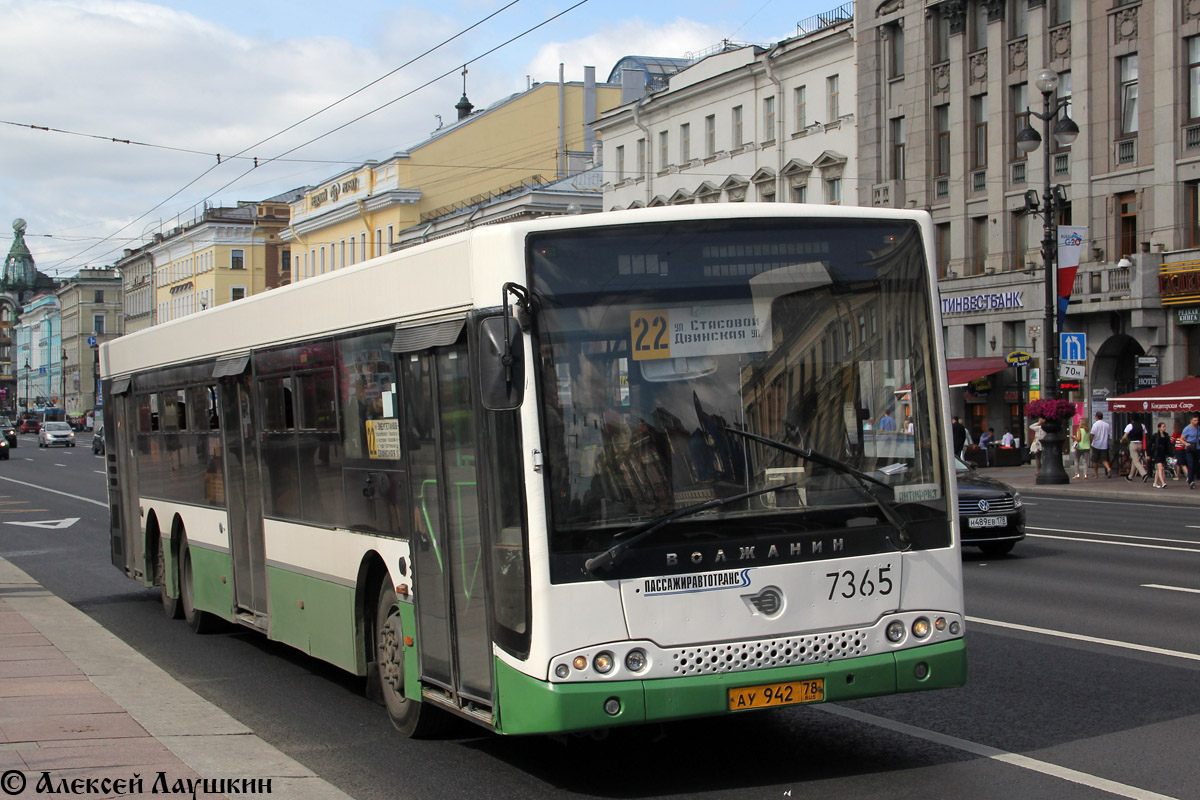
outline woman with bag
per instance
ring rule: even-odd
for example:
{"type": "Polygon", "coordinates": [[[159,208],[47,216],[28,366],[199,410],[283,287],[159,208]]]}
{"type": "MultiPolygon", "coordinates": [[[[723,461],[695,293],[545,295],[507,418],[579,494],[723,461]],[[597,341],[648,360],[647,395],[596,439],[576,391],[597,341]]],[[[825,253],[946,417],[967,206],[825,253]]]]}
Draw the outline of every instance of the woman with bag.
{"type": "Polygon", "coordinates": [[[1042,461],[1043,441],[1045,434],[1042,428],[1043,418],[1038,417],[1038,420],[1030,425],[1031,438],[1030,451],[1031,455],[1036,458],[1037,470],[1040,474],[1042,461]]]}
{"type": "Polygon", "coordinates": [[[1087,479],[1087,469],[1090,457],[1091,443],[1091,435],[1085,423],[1080,425],[1075,428],[1072,445],[1074,457],[1075,473],[1073,477],[1087,479]]]}
{"type": "Polygon", "coordinates": [[[1160,422],[1156,430],[1150,437],[1148,447],[1149,456],[1155,467],[1155,477],[1154,488],[1166,489],[1165,468],[1166,460],[1173,451],[1174,447],[1172,440],[1166,429],[1166,423],[1160,422]]]}

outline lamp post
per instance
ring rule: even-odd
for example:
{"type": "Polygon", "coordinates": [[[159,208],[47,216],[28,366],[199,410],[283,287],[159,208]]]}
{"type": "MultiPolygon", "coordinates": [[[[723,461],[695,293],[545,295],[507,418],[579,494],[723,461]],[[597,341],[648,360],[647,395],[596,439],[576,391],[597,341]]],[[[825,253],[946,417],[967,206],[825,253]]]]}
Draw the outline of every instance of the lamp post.
{"type": "Polygon", "coordinates": [[[31,365],[28,357],[27,357],[24,365],[25,373],[25,400],[26,412],[31,412],[30,391],[30,375],[31,365]]]}
{"type": "MultiPolygon", "coordinates": [[[[1044,358],[1041,380],[1042,395],[1050,399],[1058,397],[1057,353],[1058,343],[1055,276],[1056,237],[1054,215],[1056,202],[1055,193],[1051,186],[1051,157],[1049,140],[1052,134],[1060,146],[1069,146],[1079,134],[1078,126],[1065,114],[1059,117],[1059,113],[1069,102],[1069,98],[1053,98],[1059,82],[1059,75],[1051,69],[1042,69],[1036,76],[1035,85],[1043,97],[1043,112],[1027,109],[1030,116],[1042,120],[1046,143],[1043,152],[1043,192],[1041,200],[1041,210],[1043,217],[1043,234],[1042,251],[1045,274],[1044,358]]],[[[1037,484],[1063,484],[1070,483],[1062,464],[1061,438],[1058,431],[1047,431],[1043,441],[1042,467],[1036,479],[1037,484]]],[[[1043,137],[1028,123],[1016,136],[1017,147],[1025,154],[1033,153],[1042,143],[1043,137]]],[[[1037,210],[1035,202],[1029,210],[1037,210]]]]}
{"type": "Polygon", "coordinates": [[[61,358],[60,381],[61,390],[60,393],[60,403],[64,412],[64,421],[66,420],[67,406],[65,388],[66,384],[65,380],[68,357],[65,348],[63,348],[61,358]]]}

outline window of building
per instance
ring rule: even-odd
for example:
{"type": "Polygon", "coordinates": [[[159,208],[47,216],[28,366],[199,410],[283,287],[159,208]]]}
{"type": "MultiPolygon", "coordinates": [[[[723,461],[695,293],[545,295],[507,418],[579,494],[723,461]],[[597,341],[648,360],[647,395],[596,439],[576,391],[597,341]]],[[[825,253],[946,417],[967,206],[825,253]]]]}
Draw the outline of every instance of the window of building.
{"type": "Polygon", "coordinates": [[[806,183],[799,185],[793,185],[793,201],[797,203],[808,203],[808,187],[806,183]]]}
{"type": "Polygon", "coordinates": [[[383,244],[383,233],[382,228],[377,228],[375,232],[375,236],[374,251],[373,255],[377,257],[382,254],[383,250],[382,246],[383,244]]]}
{"type": "Polygon", "coordinates": [[[236,286],[231,288],[230,300],[235,301],[246,298],[246,288],[244,287],[236,286]]]}
{"type": "Polygon", "coordinates": [[[95,290],[94,295],[94,303],[101,304],[105,302],[103,290],[95,290]]]}
{"type": "Polygon", "coordinates": [[[904,180],[904,149],[905,143],[904,120],[903,116],[889,120],[889,131],[891,155],[890,173],[892,180],[904,180]]]}
{"type": "Polygon", "coordinates": [[[743,107],[739,105],[734,107],[732,110],[731,145],[734,148],[743,146],[743,107]]]}
{"type": "Polygon", "coordinates": [[[971,218],[971,234],[970,238],[971,256],[966,274],[973,275],[982,274],[988,255],[988,219],[985,215],[971,218]]]}
{"type": "Polygon", "coordinates": [[[326,270],[326,249],[323,244],[319,249],[319,274],[325,274],[326,270]]]}
{"type": "Polygon", "coordinates": [[[338,268],[343,268],[347,266],[346,255],[346,243],[345,239],[339,240],[338,259],[338,268]]]}
{"type": "Polygon", "coordinates": [[[934,107],[935,151],[935,175],[941,177],[949,175],[950,169],[950,121],[949,104],[944,104],[934,107]]]}
{"type": "MultiPolygon", "coordinates": [[[[394,240],[394,225],[388,225],[386,230],[387,234],[386,242],[389,249],[394,240]]],[[[387,251],[381,251],[381,253],[387,251]]]]}
{"type": "Polygon", "coordinates": [[[680,125],[679,132],[680,158],[680,164],[686,164],[690,159],[690,124],[685,123],[680,125]]]}
{"type": "Polygon", "coordinates": [[[1012,238],[1012,251],[1006,267],[1010,270],[1019,270],[1024,269],[1027,252],[1030,245],[1031,223],[1032,215],[1022,210],[1013,213],[1012,238]]]}
{"type": "Polygon", "coordinates": [[[1071,18],[1071,6],[1072,0],[1049,0],[1049,17],[1051,26],[1055,26],[1070,22],[1071,18]]]}
{"type": "Polygon", "coordinates": [[[1189,181],[1184,184],[1185,201],[1184,242],[1185,247],[1200,247],[1200,181],[1189,181]]]}
{"type": "Polygon", "coordinates": [[[715,115],[709,115],[705,117],[705,156],[710,157],[714,156],[716,152],[716,119],[715,115]]]}
{"type": "Polygon", "coordinates": [[[1124,136],[1136,135],[1138,131],[1138,58],[1136,54],[1121,57],[1117,59],[1117,67],[1119,83],[1118,91],[1119,121],[1119,133],[1124,136]]]}
{"type": "Polygon", "coordinates": [[[1010,39],[1015,39],[1026,37],[1028,33],[1028,19],[1027,15],[1028,3],[1016,2],[1007,4],[1007,9],[1009,25],[1009,35],[1010,39]]]}
{"type": "Polygon", "coordinates": [[[982,2],[978,2],[973,5],[968,23],[969,47],[971,51],[983,50],[987,47],[988,5],[982,2]]]}
{"type": "MultiPolygon", "coordinates": [[[[1072,73],[1069,71],[1064,71],[1059,74],[1059,82],[1056,93],[1058,99],[1067,101],[1060,112],[1060,115],[1071,116],[1072,104],[1071,100],[1072,96],[1072,73]]],[[[1055,137],[1051,136],[1051,152],[1065,152],[1070,150],[1070,145],[1060,145],[1055,137]]]]}
{"type": "Polygon", "coordinates": [[[807,125],[806,106],[806,86],[800,86],[794,89],[795,123],[795,127],[797,132],[804,129],[807,125]]]}
{"type": "Polygon", "coordinates": [[[659,134],[659,163],[658,167],[660,171],[665,170],[669,163],[669,135],[668,131],[661,131],[659,134]]]}
{"type": "Polygon", "coordinates": [[[644,178],[648,172],[647,155],[647,142],[645,138],[640,138],[636,140],[636,170],[638,178],[644,178]]]}
{"type": "Polygon", "coordinates": [[[832,75],[827,78],[827,94],[829,121],[832,122],[836,121],[840,116],[839,93],[839,75],[832,75]]]}
{"type": "Polygon", "coordinates": [[[368,231],[362,230],[360,237],[360,260],[365,261],[368,259],[367,249],[368,247],[368,231]]]}
{"type": "Polygon", "coordinates": [[[101,334],[105,332],[105,315],[101,314],[96,314],[93,318],[93,333],[101,334]]]}
{"type": "Polygon", "coordinates": [[[826,202],[830,204],[840,204],[842,197],[842,181],[841,177],[833,177],[825,180],[826,202]]]}
{"type": "Polygon", "coordinates": [[[974,324],[972,325],[964,325],[964,357],[982,357],[985,355],[984,350],[986,334],[986,329],[984,324],[974,324]]]}
{"type": "Polygon", "coordinates": [[[356,236],[351,236],[349,240],[349,248],[348,252],[349,258],[349,264],[352,265],[356,263],[356,236]]]}
{"type": "Polygon", "coordinates": [[[1185,44],[1186,55],[1188,63],[1186,79],[1187,80],[1186,91],[1188,115],[1188,120],[1200,120],[1200,36],[1194,36],[1186,39],[1185,44]]]}
{"type": "Polygon", "coordinates": [[[943,9],[936,9],[931,16],[932,50],[933,63],[940,63],[950,60],[950,27],[948,17],[943,9]]]}
{"type": "Polygon", "coordinates": [[[898,24],[885,26],[885,45],[887,61],[887,74],[889,79],[893,79],[903,77],[905,71],[904,62],[904,41],[903,30],[898,24]]]}
{"type": "Polygon", "coordinates": [[[244,263],[244,251],[241,249],[233,249],[231,252],[230,269],[240,270],[245,268],[244,263]]]}
{"type": "Polygon", "coordinates": [[[615,162],[616,180],[621,183],[625,178],[625,147],[623,145],[615,147],[615,162]]]}
{"type": "Polygon", "coordinates": [[[1116,195],[1117,209],[1118,257],[1131,255],[1137,252],[1137,201],[1135,192],[1126,192],[1116,195]]]}
{"type": "Polygon", "coordinates": [[[775,106],[775,96],[770,96],[763,99],[763,129],[761,138],[764,140],[773,140],[775,137],[775,125],[776,121],[775,106]]]}
{"type": "Polygon", "coordinates": [[[981,169],[987,167],[988,154],[987,147],[988,143],[987,128],[987,94],[970,97],[971,121],[971,137],[972,169],[981,169]]]}
{"type": "Polygon", "coordinates": [[[1028,83],[1022,83],[1010,87],[1011,118],[1012,122],[1010,131],[1011,147],[1010,160],[1015,161],[1025,160],[1027,156],[1017,145],[1017,134],[1030,124],[1028,93],[1028,83]]]}
{"type": "Polygon", "coordinates": [[[935,255],[938,278],[948,278],[951,250],[951,222],[935,224],[935,255]]]}

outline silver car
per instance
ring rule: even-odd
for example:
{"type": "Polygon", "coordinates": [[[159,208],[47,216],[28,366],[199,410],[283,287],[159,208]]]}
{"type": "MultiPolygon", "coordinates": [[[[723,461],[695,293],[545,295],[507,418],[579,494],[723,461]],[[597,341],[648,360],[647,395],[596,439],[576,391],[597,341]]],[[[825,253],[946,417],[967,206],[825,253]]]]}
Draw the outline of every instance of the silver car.
{"type": "Polygon", "coordinates": [[[46,422],[41,428],[38,435],[38,446],[44,448],[59,444],[69,447],[75,447],[75,434],[67,422],[46,422]]]}

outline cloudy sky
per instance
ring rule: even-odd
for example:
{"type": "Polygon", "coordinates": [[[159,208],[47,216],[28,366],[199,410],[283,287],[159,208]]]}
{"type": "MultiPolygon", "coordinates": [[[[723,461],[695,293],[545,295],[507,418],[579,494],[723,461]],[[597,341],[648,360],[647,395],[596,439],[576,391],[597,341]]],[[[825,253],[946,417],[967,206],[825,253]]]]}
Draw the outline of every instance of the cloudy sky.
{"type": "Polygon", "coordinates": [[[450,120],[462,90],[460,67],[469,61],[468,96],[482,107],[535,81],[556,81],[561,60],[568,80],[582,80],[584,65],[594,66],[601,81],[623,54],[681,56],[713,46],[723,39],[764,44],[795,34],[797,21],[840,5],[836,0],[667,0],[657,3],[607,0],[543,0],[491,0],[445,0],[436,4],[353,0],[340,4],[289,0],[162,0],[157,3],[116,0],[0,0],[0,257],[11,247],[13,218],[28,220],[26,240],[42,272],[69,276],[82,266],[103,266],[159,229],[190,219],[205,202],[219,205],[258,199],[312,183],[369,158],[383,158],[425,139],[437,126],[436,113],[450,120]],[[397,68],[492,13],[494,18],[307,122],[294,124],[397,68]],[[561,13],[558,18],[488,56],[484,53],[561,13]],[[391,101],[389,106],[315,142],[308,142],[391,101]]]}

